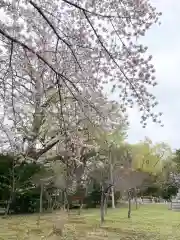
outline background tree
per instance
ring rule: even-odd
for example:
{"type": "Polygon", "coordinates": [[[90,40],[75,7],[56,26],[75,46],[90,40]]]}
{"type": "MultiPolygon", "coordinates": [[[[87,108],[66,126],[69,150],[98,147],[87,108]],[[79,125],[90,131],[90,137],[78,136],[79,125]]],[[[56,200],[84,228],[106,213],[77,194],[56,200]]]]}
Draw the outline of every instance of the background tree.
{"type": "Polygon", "coordinates": [[[18,162],[16,157],[14,161],[14,156],[8,155],[1,155],[0,160],[0,177],[1,181],[0,186],[0,193],[1,198],[0,199],[2,207],[6,207],[6,215],[10,212],[19,213],[24,213],[37,211],[39,205],[39,201],[38,197],[39,193],[38,189],[32,182],[32,177],[41,170],[44,166],[35,162],[18,162]],[[15,166],[14,162],[16,161],[15,166]]]}
{"type": "Polygon", "coordinates": [[[172,159],[173,163],[175,164],[177,173],[179,173],[180,171],[180,149],[177,149],[174,154],[173,158],[172,159]]]}
{"type": "Polygon", "coordinates": [[[147,138],[143,141],[133,146],[132,151],[133,149],[133,168],[136,169],[140,169],[146,172],[157,174],[161,172],[162,172],[163,160],[165,152],[164,145],[162,146],[159,144],[153,144],[151,140],[147,138]]]}

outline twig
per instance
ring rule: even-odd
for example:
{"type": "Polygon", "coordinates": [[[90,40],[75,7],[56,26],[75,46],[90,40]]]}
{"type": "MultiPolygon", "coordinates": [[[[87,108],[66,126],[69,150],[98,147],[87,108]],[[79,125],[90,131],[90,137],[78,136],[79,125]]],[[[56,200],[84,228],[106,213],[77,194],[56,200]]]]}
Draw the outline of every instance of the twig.
{"type": "MultiPolygon", "coordinates": [[[[93,15],[98,17],[107,18],[116,18],[119,16],[117,15],[104,15],[96,12],[90,11],[80,6],[79,5],[68,0],[61,0],[64,2],[80,10],[93,15]]],[[[122,18],[127,18],[126,16],[122,16],[122,18]]]]}
{"type": "Polygon", "coordinates": [[[81,70],[82,70],[82,69],[79,63],[75,53],[74,52],[72,48],[72,45],[71,45],[65,40],[61,37],[59,35],[52,23],[50,21],[45,15],[38,5],[36,4],[31,0],[29,0],[29,2],[39,13],[44,19],[52,29],[56,36],[57,36],[58,40],[60,40],[71,50],[72,54],[75,59],[76,62],[81,70]]]}
{"type": "Polygon", "coordinates": [[[86,12],[86,11],[83,10],[84,15],[89,24],[98,40],[100,44],[105,51],[113,62],[118,68],[122,74],[128,82],[134,92],[136,96],[141,102],[142,106],[148,111],[146,108],[142,99],[139,95],[134,86],[130,80],[126,75],[122,69],[116,61],[112,55],[109,51],[105,46],[103,42],[100,38],[97,32],[91,22],[86,12]]]}

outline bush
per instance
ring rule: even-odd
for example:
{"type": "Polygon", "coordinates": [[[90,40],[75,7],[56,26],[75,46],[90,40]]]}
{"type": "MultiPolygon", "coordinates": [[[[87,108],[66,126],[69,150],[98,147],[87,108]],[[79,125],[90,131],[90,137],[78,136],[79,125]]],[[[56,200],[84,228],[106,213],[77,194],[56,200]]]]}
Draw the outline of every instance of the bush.
{"type": "Polygon", "coordinates": [[[170,201],[172,197],[176,195],[178,191],[178,187],[175,185],[167,185],[166,187],[165,185],[162,191],[162,195],[161,193],[163,199],[164,199],[168,201],[170,201]]]}

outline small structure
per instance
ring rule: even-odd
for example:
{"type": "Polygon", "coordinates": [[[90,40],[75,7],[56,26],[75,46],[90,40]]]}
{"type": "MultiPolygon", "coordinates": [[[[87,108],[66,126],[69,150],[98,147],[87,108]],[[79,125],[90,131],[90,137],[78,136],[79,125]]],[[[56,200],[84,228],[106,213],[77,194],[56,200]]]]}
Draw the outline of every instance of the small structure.
{"type": "Polygon", "coordinates": [[[172,200],[171,205],[171,209],[174,211],[180,211],[180,189],[179,189],[177,194],[175,198],[173,199],[172,200]]]}

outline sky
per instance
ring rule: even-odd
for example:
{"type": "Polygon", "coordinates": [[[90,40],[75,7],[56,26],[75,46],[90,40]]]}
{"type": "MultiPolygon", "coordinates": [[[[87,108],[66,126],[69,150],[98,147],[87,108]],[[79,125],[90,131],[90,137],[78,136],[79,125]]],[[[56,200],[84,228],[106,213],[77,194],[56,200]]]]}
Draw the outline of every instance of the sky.
{"type": "Polygon", "coordinates": [[[179,129],[180,125],[180,78],[179,74],[180,64],[180,49],[179,45],[180,41],[180,0],[151,0],[154,6],[163,14],[160,19],[162,24],[159,26],[155,25],[150,29],[142,40],[143,43],[148,47],[149,53],[153,55],[153,60],[156,70],[156,78],[158,83],[158,87],[154,88],[153,92],[156,96],[159,103],[158,110],[163,113],[162,119],[164,126],[163,128],[149,121],[145,130],[140,124],[140,116],[136,109],[129,111],[129,116],[130,126],[128,134],[128,140],[132,143],[139,142],[137,141],[142,140],[147,136],[154,142],[167,142],[173,149],[180,148],[180,133],[179,129]]]}

